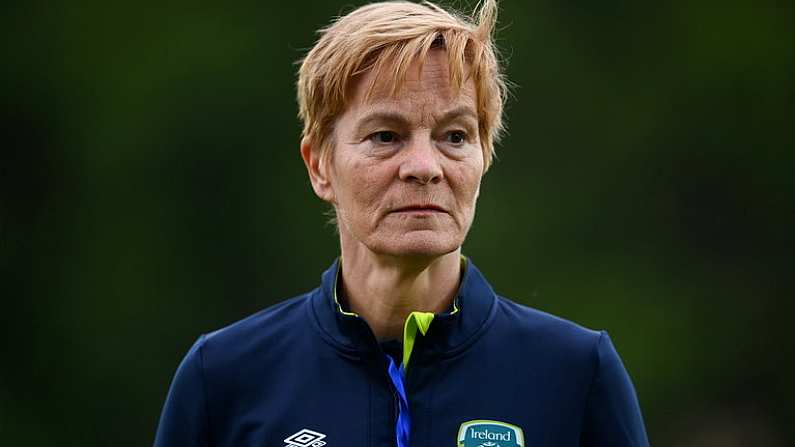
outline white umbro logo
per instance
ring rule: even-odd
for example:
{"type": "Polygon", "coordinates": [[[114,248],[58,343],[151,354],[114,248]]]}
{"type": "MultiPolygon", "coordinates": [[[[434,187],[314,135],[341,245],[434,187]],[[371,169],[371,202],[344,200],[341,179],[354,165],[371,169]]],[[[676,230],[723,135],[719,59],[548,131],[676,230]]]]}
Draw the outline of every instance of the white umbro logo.
{"type": "Polygon", "coordinates": [[[303,429],[298,432],[285,439],[286,447],[321,447],[327,444],[322,439],[327,436],[321,433],[306,429],[303,429]]]}

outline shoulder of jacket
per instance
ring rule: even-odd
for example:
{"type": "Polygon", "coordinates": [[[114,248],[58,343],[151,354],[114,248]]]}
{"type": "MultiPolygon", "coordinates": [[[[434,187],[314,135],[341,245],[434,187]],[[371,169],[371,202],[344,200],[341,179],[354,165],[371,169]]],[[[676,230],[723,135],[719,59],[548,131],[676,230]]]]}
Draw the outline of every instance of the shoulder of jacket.
{"type": "Polygon", "coordinates": [[[552,351],[563,353],[578,354],[586,358],[592,359],[603,332],[590,329],[571,321],[534,308],[520,304],[501,296],[497,296],[498,307],[497,326],[510,333],[510,337],[518,343],[527,342],[531,340],[543,342],[541,344],[552,351]]]}
{"type": "Polygon", "coordinates": [[[307,331],[301,330],[308,324],[306,306],[313,291],[294,297],[265,308],[251,315],[217,330],[203,335],[197,343],[202,351],[204,359],[222,357],[228,360],[233,355],[241,356],[251,351],[256,351],[263,347],[271,347],[277,345],[279,340],[283,340],[293,334],[299,336],[307,331]]]}

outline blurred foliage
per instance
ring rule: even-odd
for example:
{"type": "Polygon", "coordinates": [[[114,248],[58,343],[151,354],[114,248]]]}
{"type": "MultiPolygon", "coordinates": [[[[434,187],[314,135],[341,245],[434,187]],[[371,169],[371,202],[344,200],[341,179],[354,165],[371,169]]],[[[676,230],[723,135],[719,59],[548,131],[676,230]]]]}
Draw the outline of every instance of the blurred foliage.
{"type": "MultiPolygon", "coordinates": [[[[324,205],[313,196],[298,151],[299,126],[294,98],[295,62],[313,44],[316,29],[359,4],[302,0],[291,2],[194,3],[20,2],[3,6],[3,122],[6,136],[0,158],[0,282],[2,336],[0,358],[0,436],[1,445],[145,445],[151,443],[167,387],[178,362],[196,337],[312,287],[338,251],[334,230],[324,225],[324,205]]],[[[508,111],[510,134],[499,147],[499,160],[485,177],[476,221],[465,249],[502,295],[595,328],[608,329],[635,381],[653,444],[678,446],[791,445],[795,440],[790,403],[793,399],[793,262],[795,207],[793,132],[793,9],[778,2],[669,2],[502,1],[500,42],[515,89],[508,111]]]]}

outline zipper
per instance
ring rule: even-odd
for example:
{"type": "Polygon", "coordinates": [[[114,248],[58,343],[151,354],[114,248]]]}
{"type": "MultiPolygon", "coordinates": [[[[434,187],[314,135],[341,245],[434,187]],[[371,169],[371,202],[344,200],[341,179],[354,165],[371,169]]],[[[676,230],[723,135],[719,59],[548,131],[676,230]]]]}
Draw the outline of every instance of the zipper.
{"type": "MultiPolygon", "coordinates": [[[[390,390],[392,395],[393,409],[392,407],[393,415],[391,426],[391,430],[394,435],[395,431],[395,427],[397,426],[399,413],[399,398],[395,389],[390,380],[390,390]]],[[[393,439],[393,447],[399,447],[398,442],[396,436],[393,439]]]]}
{"type": "Polygon", "coordinates": [[[402,367],[398,368],[390,357],[388,357],[388,369],[387,374],[389,377],[393,399],[393,410],[396,414],[394,421],[395,443],[397,447],[409,447],[411,434],[411,423],[410,410],[408,406],[408,400],[404,375],[404,371],[402,367]]]}
{"type": "MultiPolygon", "coordinates": [[[[399,407],[399,396],[391,377],[390,376],[388,362],[383,368],[385,380],[390,391],[392,399],[392,415],[390,427],[390,431],[392,434],[392,441],[391,445],[394,447],[399,447],[399,446],[396,434],[396,429],[400,412],[399,407]]],[[[382,359],[389,355],[385,351],[381,350],[382,359]]]]}

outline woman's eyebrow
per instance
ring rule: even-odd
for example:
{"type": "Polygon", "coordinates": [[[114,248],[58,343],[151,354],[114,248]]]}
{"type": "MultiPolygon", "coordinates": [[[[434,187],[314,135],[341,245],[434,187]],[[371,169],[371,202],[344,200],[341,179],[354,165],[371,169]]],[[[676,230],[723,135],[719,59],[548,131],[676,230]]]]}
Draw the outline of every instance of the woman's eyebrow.
{"type": "Polygon", "coordinates": [[[391,123],[399,125],[408,125],[408,120],[401,114],[396,112],[384,111],[376,111],[374,112],[365,114],[363,117],[358,120],[356,127],[360,129],[368,125],[375,123],[391,123]]]}
{"type": "Polygon", "coordinates": [[[471,107],[462,105],[449,110],[441,115],[437,120],[437,122],[442,123],[446,123],[458,118],[466,117],[474,119],[477,123],[479,117],[471,107]]]}

